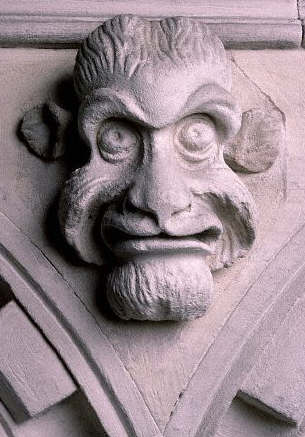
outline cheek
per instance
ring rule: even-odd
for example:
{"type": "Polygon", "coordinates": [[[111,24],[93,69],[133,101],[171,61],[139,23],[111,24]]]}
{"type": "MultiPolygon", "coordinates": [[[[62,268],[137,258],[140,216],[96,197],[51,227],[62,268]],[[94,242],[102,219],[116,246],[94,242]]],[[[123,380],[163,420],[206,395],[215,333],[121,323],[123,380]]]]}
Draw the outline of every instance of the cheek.
{"type": "Polygon", "coordinates": [[[139,165],[137,160],[128,160],[120,162],[114,163],[108,162],[103,159],[100,154],[96,154],[91,156],[90,162],[85,166],[84,171],[85,177],[87,180],[103,178],[106,182],[110,180],[114,190],[112,195],[116,195],[116,191],[123,189],[130,184],[139,165]]]}
{"type": "Polygon", "coordinates": [[[190,189],[193,194],[203,194],[208,192],[221,191],[225,187],[235,182],[235,178],[232,178],[231,175],[232,171],[226,164],[223,159],[222,153],[220,153],[219,156],[217,155],[213,163],[206,168],[202,169],[195,169],[188,173],[186,176],[187,183],[190,189]]]}

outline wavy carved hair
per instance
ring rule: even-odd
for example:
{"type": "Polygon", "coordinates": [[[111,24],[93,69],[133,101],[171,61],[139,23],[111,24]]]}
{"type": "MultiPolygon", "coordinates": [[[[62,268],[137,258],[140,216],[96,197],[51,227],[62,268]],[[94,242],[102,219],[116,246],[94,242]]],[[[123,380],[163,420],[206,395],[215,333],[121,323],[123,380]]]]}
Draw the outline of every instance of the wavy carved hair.
{"type": "Polygon", "coordinates": [[[74,81],[77,94],[81,97],[87,94],[92,89],[106,85],[113,76],[121,75],[127,78],[131,78],[146,68],[156,69],[161,64],[170,70],[188,65],[194,65],[194,68],[204,68],[208,65],[212,65],[216,69],[215,73],[225,89],[229,90],[231,83],[230,69],[223,45],[217,36],[210,32],[207,26],[196,20],[183,17],[166,18],[160,21],[149,21],[139,17],[130,15],[122,15],[106,21],[89,35],[82,44],[78,52],[74,72],[74,81]]]}

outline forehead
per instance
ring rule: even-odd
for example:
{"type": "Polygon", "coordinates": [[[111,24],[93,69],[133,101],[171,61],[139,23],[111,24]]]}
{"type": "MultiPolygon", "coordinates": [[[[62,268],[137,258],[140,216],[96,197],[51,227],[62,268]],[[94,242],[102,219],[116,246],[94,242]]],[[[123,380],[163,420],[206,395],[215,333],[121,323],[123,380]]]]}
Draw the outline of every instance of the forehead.
{"type": "Polygon", "coordinates": [[[107,117],[113,116],[132,119],[142,124],[151,126],[157,128],[163,127],[173,123],[185,116],[196,112],[200,112],[204,111],[204,105],[215,98],[211,92],[211,87],[217,88],[217,84],[213,75],[213,71],[200,72],[192,70],[188,68],[187,69],[168,72],[164,71],[150,73],[149,71],[140,77],[136,77],[131,80],[121,77],[110,81],[105,88],[100,88],[95,90],[90,97],[89,104],[93,105],[96,111],[102,114],[107,112],[107,117]],[[209,90],[205,92],[204,89],[209,90]]]}

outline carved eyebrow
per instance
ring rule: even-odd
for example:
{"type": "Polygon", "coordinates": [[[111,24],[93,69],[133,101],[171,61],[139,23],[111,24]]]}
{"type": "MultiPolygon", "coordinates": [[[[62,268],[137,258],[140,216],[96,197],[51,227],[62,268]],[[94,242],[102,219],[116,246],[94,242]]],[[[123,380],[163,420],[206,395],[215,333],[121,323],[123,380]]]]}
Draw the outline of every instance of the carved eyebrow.
{"type": "Polygon", "coordinates": [[[150,126],[150,123],[145,118],[145,114],[141,107],[136,104],[136,102],[125,102],[122,97],[114,93],[113,96],[101,95],[92,95],[87,99],[83,101],[81,115],[83,118],[93,120],[93,122],[112,117],[127,119],[143,126],[150,126]],[[130,110],[130,103],[132,103],[132,107],[130,110]]]}
{"type": "Polygon", "coordinates": [[[228,100],[229,93],[225,89],[221,88],[216,84],[212,83],[208,83],[200,86],[192,92],[189,96],[187,100],[181,109],[182,112],[191,112],[194,110],[196,111],[204,109],[209,106],[209,104],[213,103],[217,105],[221,101],[228,100]]]}
{"type": "Polygon", "coordinates": [[[185,116],[188,115],[184,109],[184,106],[179,108],[169,116],[171,117],[167,119],[158,119],[158,115],[154,116],[152,113],[148,113],[143,103],[130,94],[124,94],[124,90],[118,90],[109,88],[95,89],[91,94],[86,96],[82,104],[84,111],[81,111],[87,119],[86,115],[97,122],[102,118],[116,117],[129,119],[138,124],[145,127],[159,129],[175,123],[185,116]]]}
{"type": "Polygon", "coordinates": [[[184,107],[184,111],[186,111],[186,115],[193,113],[206,113],[215,123],[221,136],[222,141],[225,141],[231,137],[236,135],[240,127],[241,121],[241,112],[232,95],[228,91],[216,84],[210,83],[211,84],[206,84],[200,87],[190,95],[184,107]]]}
{"type": "Polygon", "coordinates": [[[225,90],[216,84],[210,83],[202,86],[194,90],[183,105],[177,108],[172,108],[167,117],[160,120],[158,114],[151,113],[145,110],[145,106],[139,101],[128,94],[124,95],[124,91],[120,91],[106,88],[96,90],[84,99],[80,113],[80,118],[82,123],[87,126],[96,124],[102,119],[114,117],[130,120],[135,123],[143,127],[159,129],[174,124],[181,119],[189,115],[205,113],[211,117],[220,128],[220,130],[230,130],[229,125],[235,124],[234,117],[236,110],[232,96],[225,90]]]}

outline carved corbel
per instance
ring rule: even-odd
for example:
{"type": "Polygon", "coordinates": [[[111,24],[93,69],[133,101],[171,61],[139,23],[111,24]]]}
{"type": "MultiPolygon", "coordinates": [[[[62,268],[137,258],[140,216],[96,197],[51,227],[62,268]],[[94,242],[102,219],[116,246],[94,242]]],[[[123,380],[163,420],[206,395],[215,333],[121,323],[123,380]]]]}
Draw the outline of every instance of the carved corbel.
{"type": "MultiPolygon", "coordinates": [[[[119,16],[105,22],[90,34],[79,49],[74,70],[74,84],[79,100],[78,123],[79,134],[90,151],[90,157],[86,165],[74,171],[62,190],[59,206],[59,219],[63,236],[84,262],[110,265],[106,277],[106,293],[112,310],[122,319],[157,320],[182,320],[200,317],[208,310],[213,293],[213,271],[230,265],[249,251],[255,239],[256,214],[253,197],[234,171],[259,172],[269,168],[277,158],[284,124],[282,115],[275,110],[268,115],[259,109],[241,113],[231,93],[231,77],[230,64],[221,41],[204,24],[188,18],[171,18],[153,22],[134,16],[119,16]]],[[[55,138],[51,134],[43,147],[38,147],[40,121],[44,123],[42,107],[30,111],[23,120],[22,131],[30,148],[40,156],[55,159],[64,152],[61,136],[71,121],[65,111],[48,104],[49,125],[57,128],[55,138]],[[31,122],[31,114],[36,114],[36,123],[31,122]]]]}

